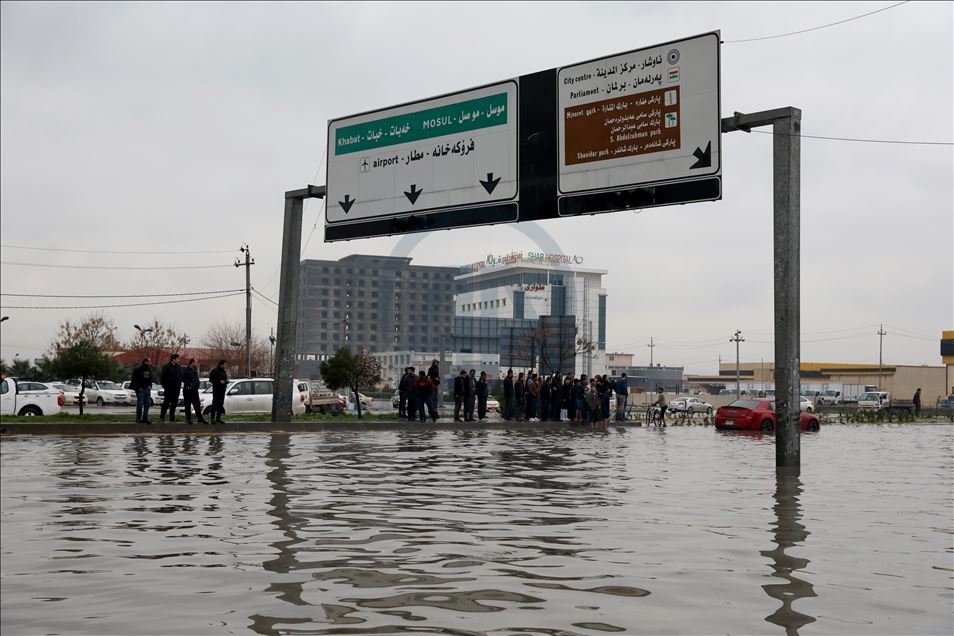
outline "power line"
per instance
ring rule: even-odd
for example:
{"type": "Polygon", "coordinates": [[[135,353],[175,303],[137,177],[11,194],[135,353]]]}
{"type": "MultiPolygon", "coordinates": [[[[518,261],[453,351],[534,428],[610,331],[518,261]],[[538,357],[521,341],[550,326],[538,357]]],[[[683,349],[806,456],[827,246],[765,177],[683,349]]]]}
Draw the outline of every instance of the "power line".
{"type": "Polygon", "coordinates": [[[735,40],[728,40],[722,42],[725,44],[741,43],[773,39],[805,33],[822,29],[842,24],[882,12],[905,4],[911,0],[907,0],[873,11],[838,21],[797,31],[767,36],[735,40]]]}
{"type": "Polygon", "coordinates": [[[953,146],[954,142],[926,141],[896,140],[871,139],[863,138],[851,138],[827,136],[798,134],[794,135],[787,133],[777,133],[773,131],[755,130],[751,130],[751,132],[762,134],[798,137],[816,139],[841,141],[863,143],[875,143],[901,145],[922,145],[953,146]]]}
{"type": "Polygon", "coordinates": [[[259,296],[270,303],[276,306],[277,308],[278,304],[278,303],[263,294],[256,289],[252,287],[252,291],[259,296]]]}
{"type": "Polygon", "coordinates": [[[134,307],[194,302],[225,298],[241,295],[242,292],[199,298],[194,298],[164,301],[124,304],[105,305],[83,306],[2,306],[3,309],[98,309],[111,308],[134,307]]]}
{"type": "Polygon", "coordinates": [[[28,263],[22,262],[0,261],[0,264],[7,265],[31,267],[52,268],[79,269],[108,270],[170,270],[201,269],[233,267],[233,264],[217,265],[172,266],[97,266],[75,265],[67,265],[40,263],[28,263]]]}
{"type": "Polygon", "coordinates": [[[55,252],[61,252],[101,254],[142,255],[173,255],[196,254],[209,254],[230,253],[235,250],[209,250],[187,251],[142,251],[138,250],[132,251],[100,250],[87,250],[64,248],[55,248],[4,244],[0,244],[1,248],[55,252]]]}
{"type": "Polygon", "coordinates": [[[163,293],[147,294],[111,295],[56,295],[34,294],[0,293],[0,296],[43,298],[88,298],[92,299],[99,298],[135,298],[158,297],[193,296],[197,295],[220,294],[244,291],[241,289],[228,289],[226,290],[214,290],[194,292],[163,293]]]}

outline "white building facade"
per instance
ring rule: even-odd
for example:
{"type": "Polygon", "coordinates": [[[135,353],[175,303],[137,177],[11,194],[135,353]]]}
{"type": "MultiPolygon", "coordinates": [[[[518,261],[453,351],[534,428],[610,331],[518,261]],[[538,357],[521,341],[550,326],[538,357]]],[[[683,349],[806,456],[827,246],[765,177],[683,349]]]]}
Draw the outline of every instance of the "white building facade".
{"type": "Polygon", "coordinates": [[[606,346],[606,315],[607,291],[603,285],[604,270],[583,268],[583,258],[578,256],[535,252],[512,252],[502,256],[489,255],[485,260],[464,266],[456,277],[455,314],[453,334],[456,352],[499,353],[501,366],[508,366],[507,354],[499,345],[502,330],[516,325],[518,321],[538,321],[543,317],[558,316],[572,318],[575,340],[582,339],[594,345],[591,352],[576,354],[576,374],[604,373],[604,358],[606,346]]]}

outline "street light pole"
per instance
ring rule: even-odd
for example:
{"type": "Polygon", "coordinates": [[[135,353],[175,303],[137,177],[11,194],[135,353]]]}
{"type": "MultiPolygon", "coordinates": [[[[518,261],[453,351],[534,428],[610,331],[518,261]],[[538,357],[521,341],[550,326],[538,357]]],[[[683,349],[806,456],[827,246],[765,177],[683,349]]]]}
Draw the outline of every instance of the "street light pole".
{"type": "Polygon", "coordinates": [[[251,301],[250,266],[254,264],[254,259],[251,258],[248,244],[243,244],[239,251],[244,253],[245,257],[244,263],[238,259],[235,260],[234,266],[237,268],[244,264],[246,277],[246,377],[251,377],[251,313],[252,315],[251,301]]]}
{"type": "Polygon", "coordinates": [[[887,335],[883,328],[883,324],[881,324],[878,331],[879,339],[879,359],[878,390],[881,391],[882,389],[883,359],[883,339],[884,335],[887,335]]]}
{"type": "Polygon", "coordinates": [[[737,399],[740,399],[740,353],[739,346],[740,342],[746,341],[740,337],[742,331],[738,330],[734,333],[734,337],[728,341],[736,343],[737,356],[736,363],[736,389],[737,399]]]}

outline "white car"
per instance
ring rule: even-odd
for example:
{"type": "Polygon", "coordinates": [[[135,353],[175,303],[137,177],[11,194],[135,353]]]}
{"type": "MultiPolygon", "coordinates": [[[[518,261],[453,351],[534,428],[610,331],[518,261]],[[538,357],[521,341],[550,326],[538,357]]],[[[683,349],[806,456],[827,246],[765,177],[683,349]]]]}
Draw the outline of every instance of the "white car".
{"type": "MultiPolygon", "coordinates": [[[[272,378],[233,379],[227,386],[224,402],[224,410],[227,415],[238,414],[271,414],[274,382],[272,378]]],[[[292,401],[292,411],[294,415],[300,415],[305,413],[309,389],[307,381],[295,380],[293,388],[292,401]]],[[[210,385],[206,390],[200,393],[200,401],[203,414],[211,417],[213,397],[212,387],[210,385]]]]}
{"type": "Polygon", "coordinates": [[[815,412],[814,411],[814,405],[808,397],[804,396],[800,396],[800,411],[811,413],[815,412]]]}
{"type": "Polygon", "coordinates": [[[713,411],[712,405],[695,396],[677,397],[669,402],[669,409],[675,412],[683,412],[691,414],[700,413],[711,415],[713,411]]]}
{"type": "Polygon", "coordinates": [[[499,412],[500,406],[498,400],[492,397],[488,397],[486,406],[488,412],[499,412]]]}
{"type": "MultiPolygon", "coordinates": [[[[52,383],[50,386],[62,393],[64,397],[64,405],[78,405],[80,401],[79,387],[64,383],[52,383]]],[[[88,397],[84,394],[81,399],[85,405],[88,401],[88,397]]]]}
{"type": "Polygon", "coordinates": [[[13,378],[5,378],[0,383],[0,415],[17,416],[30,416],[53,415],[60,413],[63,403],[63,393],[43,383],[24,381],[19,381],[13,378]]]}
{"type": "MultiPolygon", "coordinates": [[[[164,398],[164,390],[160,385],[153,384],[150,390],[150,399],[151,401],[150,406],[161,404],[164,398]]],[[[131,388],[131,381],[126,381],[122,383],[122,388],[127,391],[131,401],[131,403],[135,404],[137,399],[136,393],[131,388]]]]}
{"type": "Polygon", "coordinates": [[[129,393],[119,385],[113,382],[107,381],[87,380],[85,392],[88,401],[101,406],[108,404],[123,405],[127,405],[131,403],[129,393]]]}

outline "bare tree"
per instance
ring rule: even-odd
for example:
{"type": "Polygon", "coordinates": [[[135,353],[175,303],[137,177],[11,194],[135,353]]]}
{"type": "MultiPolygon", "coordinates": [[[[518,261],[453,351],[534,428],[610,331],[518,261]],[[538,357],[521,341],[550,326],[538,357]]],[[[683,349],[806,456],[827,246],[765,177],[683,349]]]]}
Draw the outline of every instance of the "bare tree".
{"type": "Polygon", "coordinates": [[[80,344],[87,344],[106,352],[112,352],[120,350],[120,345],[115,335],[116,325],[113,319],[108,317],[102,312],[93,312],[79,322],[64,321],[59,324],[57,334],[50,347],[51,351],[54,355],[59,352],[80,344]]]}
{"type": "Polygon", "coordinates": [[[142,326],[141,331],[124,346],[127,351],[137,353],[137,359],[148,357],[154,364],[163,360],[173,353],[177,353],[189,344],[190,338],[187,334],[181,333],[172,325],[162,323],[158,318],[154,318],[152,322],[142,326]]]}
{"type": "Polygon", "coordinates": [[[540,368],[541,373],[561,373],[574,371],[577,355],[591,359],[596,348],[596,344],[586,332],[584,320],[569,322],[561,316],[543,316],[539,327],[532,329],[527,337],[535,340],[533,349],[539,352],[540,368]]]}
{"type": "MultiPolygon", "coordinates": [[[[244,375],[246,359],[245,352],[245,329],[244,324],[238,322],[232,323],[224,320],[211,326],[203,339],[202,344],[208,351],[210,364],[215,365],[220,360],[224,358],[232,376],[244,375]]],[[[251,347],[252,366],[255,373],[259,377],[272,375],[273,370],[269,362],[271,358],[269,340],[260,338],[253,332],[252,336],[251,347]]]]}

